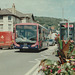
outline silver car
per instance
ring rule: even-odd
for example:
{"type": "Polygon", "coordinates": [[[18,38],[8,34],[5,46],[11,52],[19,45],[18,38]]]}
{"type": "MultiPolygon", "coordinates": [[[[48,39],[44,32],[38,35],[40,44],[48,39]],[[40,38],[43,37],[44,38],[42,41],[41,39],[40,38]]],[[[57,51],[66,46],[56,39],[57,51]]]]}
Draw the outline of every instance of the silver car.
{"type": "Polygon", "coordinates": [[[49,45],[50,45],[54,46],[55,44],[55,40],[53,39],[49,39],[49,45]]]}

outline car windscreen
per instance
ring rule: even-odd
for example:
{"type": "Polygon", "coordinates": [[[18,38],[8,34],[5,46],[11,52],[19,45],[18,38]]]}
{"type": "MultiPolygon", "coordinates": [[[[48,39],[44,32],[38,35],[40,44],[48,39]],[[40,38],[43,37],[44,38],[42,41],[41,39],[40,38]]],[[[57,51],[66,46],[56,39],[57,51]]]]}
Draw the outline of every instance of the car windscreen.
{"type": "Polygon", "coordinates": [[[48,40],[51,42],[54,40],[52,39],[48,40]]]}

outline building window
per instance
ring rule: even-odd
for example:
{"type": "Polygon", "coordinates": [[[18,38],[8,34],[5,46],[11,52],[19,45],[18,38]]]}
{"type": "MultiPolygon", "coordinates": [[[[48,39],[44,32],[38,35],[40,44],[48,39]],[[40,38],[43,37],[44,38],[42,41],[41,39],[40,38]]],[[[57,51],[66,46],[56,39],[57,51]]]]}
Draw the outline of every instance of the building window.
{"type": "Polygon", "coordinates": [[[8,20],[11,20],[11,16],[8,16],[8,20]]]}
{"type": "Polygon", "coordinates": [[[0,31],[3,31],[3,24],[0,24],[0,31]]]}
{"type": "Polygon", "coordinates": [[[0,20],[4,19],[3,18],[3,16],[0,16],[0,20]]]}
{"type": "Polygon", "coordinates": [[[12,27],[11,28],[11,24],[8,24],[8,30],[11,31],[12,27]]]}

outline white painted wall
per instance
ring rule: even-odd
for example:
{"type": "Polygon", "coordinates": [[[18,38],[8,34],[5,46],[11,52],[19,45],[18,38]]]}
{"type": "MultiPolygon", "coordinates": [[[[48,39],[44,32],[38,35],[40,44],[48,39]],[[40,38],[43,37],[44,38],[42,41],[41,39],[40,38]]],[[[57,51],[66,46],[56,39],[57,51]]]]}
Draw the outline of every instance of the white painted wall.
{"type": "Polygon", "coordinates": [[[22,20],[14,16],[11,16],[11,20],[8,20],[8,16],[3,16],[3,20],[0,20],[0,25],[3,25],[3,30],[0,30],[1,31],[12,31],[13,33],[13,28],[15,24],[20,23],[24,23],[28,22],[33,23],[33,19],[32,18],[28,19],[24,18],[22,20]],[[11,25],[11,30],[9,30],[9,25],[11,25]]]}
{"type": "Polygon", "coordinates": [[[0,20],[0,24],[3,24],[3,30],[1,31],[13,31],[13,20],[11,16],[11,20],[8,20],[8,16],[3,16],[3,20],[0,20]],[[10,27],[7,26],[11,25],[11,30],[7,29],[10,27]]]}
{"type": "Polygon", "coordinates": [[[22,23],[26,23],[26,18],[24,18],[23,20],[22,18],[22,23]]]}
{"type": "Polygon", "coordinates": [[[57,33],[52,33],[51,35],[51,39],[55,39],[56,35],[55,34],[57,33]]]}
{"type": "Polygon", "coordinates": [[[3,31],[8,31],[8,16],[3,16],[3,31]]]}

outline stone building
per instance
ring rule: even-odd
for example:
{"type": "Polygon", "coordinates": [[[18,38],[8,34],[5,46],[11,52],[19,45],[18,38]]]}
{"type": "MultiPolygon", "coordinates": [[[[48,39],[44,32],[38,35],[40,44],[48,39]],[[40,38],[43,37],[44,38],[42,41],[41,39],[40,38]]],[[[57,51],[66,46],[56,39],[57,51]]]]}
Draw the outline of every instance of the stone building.
{"type": "Polygon", "coordinates": [[[12,33],[15,25],[15,24],[20,23],[34,23],[35,22],[33,14],[25,14],[16,10],[15,5],[13,3],[12,8],[2,9],[0,9],[0,31],[12,31],[12,33]]]}

